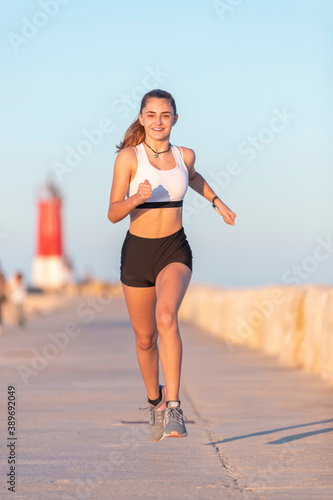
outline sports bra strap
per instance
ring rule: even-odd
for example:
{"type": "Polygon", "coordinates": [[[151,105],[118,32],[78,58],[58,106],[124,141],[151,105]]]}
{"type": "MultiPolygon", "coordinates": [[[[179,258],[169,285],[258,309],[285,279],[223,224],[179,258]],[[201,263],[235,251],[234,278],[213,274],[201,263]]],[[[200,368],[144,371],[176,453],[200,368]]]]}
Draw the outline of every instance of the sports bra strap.
{"type": "Polygon", "coordinates": [[[181,155],[184,161],[184,158],[182,150],[180,147],[176,146],[176,147],[180,152],[181,155]]]}

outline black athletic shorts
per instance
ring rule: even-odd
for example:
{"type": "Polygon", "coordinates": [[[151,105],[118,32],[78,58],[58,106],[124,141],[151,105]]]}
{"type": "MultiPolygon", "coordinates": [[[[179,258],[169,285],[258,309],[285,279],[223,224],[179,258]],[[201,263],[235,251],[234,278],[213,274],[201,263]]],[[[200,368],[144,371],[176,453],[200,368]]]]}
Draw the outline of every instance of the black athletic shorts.
{"type": "Polygon", "coordinates": [[[165,237],[155,238],[148,238],[136,236],[127,231],[121,252],[120,281],[128,286],[137,287],[148,287],[155,286],[156,275],[167,265],[173,262],[177,262],[184,263],[192,272],[192,252],[184,231],[183,227],[176,232],[165,237]]]}

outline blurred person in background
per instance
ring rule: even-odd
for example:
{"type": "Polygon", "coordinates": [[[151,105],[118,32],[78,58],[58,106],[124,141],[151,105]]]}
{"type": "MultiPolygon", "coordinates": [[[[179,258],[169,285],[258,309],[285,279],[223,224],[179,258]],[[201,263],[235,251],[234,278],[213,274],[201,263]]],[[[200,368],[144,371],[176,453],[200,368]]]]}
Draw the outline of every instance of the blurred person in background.
{"type": "Polygon", "coordinates": [[[0,333],[1,335],[2,327],[2,307],[7,298],[6,295],[5,290],[6,282],[5,277],[3,273],[0,268],[0,333]]]}
{"type": "Polygon", "coordinates": [[[10,284],[11,292],[11,302],[13,306],[14,310],[15,317],[17,325],[22,328],[25,327],[24,305],[26,298],[26,288],[23,277],[22,273],[18,272],[13,276],[10,284]]]}

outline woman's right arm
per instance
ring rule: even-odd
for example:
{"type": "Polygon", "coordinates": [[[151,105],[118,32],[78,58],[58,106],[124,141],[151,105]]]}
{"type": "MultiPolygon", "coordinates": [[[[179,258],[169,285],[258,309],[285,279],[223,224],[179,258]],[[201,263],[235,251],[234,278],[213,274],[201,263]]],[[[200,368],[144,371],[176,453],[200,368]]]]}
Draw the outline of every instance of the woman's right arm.
{"type": "Polygon", "coordinates": [[[108,213],[108,219],[113,223],[119,222],[123,219],[134,209],[148,198],[151,196],[151,187],[147,180],[143,183],[139,184],[138,192],[126,199],[125,199],[129,184],[132,172],[135,170],[137,160],[136,159],[136,154],[132,148],[125,148],[119,152],[115,161],[108,213]]]}

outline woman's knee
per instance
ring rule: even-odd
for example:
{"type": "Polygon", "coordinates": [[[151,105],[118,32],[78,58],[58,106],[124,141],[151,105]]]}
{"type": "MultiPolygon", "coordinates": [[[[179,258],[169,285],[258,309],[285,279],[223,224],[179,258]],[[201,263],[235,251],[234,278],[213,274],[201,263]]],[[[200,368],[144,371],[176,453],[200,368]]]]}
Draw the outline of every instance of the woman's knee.
{"type": "Polygon", "coordinates": [[[159,332],[170,332],[175,329],[176,326],[177,328],[177,317],[176,312],[171,310],[172,309],[165,308],[158,310],[156,313],[156,318],[157,328],[159,332]]]}
{"type": "Polygon", "coordinates": [[[147,351],[156,347],[157,343],[157,332],[152,333],[154,334],[148,335],[147,334],[141,335],[136,332],[136,343],[137,347],[141,350],[147,351]]]}

